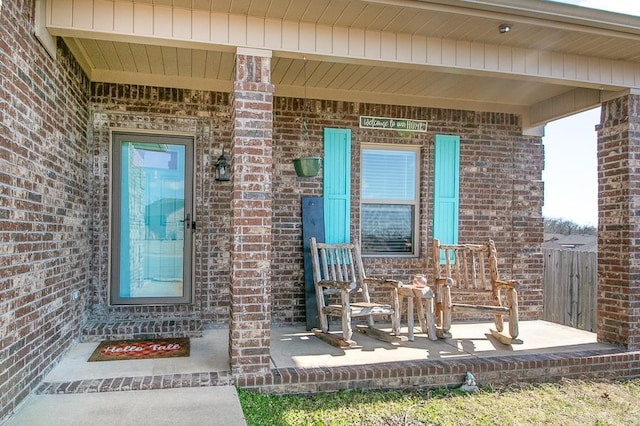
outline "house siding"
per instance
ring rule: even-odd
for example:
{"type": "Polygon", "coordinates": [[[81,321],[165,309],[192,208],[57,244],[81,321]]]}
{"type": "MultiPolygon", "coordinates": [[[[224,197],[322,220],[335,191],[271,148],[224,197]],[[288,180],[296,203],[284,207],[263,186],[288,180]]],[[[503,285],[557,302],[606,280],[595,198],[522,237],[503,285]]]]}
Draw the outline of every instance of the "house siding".
{"type": "Polygon", "coordinates": [[[35,388],[77,336],[77,331],[86,314],[87,294],[91,273],[91,216],[89,142],[87,135],[89,82],[63,42],[58,43],[56,61],[50,57],[32,35],[33,2],[4,2],[0,16],[0,161],[0,421],[15,409],[18,403],[35,388]]]}

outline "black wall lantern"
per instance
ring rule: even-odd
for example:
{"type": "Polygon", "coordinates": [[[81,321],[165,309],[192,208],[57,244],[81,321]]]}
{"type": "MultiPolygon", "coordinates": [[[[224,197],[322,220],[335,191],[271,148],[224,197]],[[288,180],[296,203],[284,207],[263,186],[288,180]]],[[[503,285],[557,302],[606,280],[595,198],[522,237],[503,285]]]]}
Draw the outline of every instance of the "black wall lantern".
{"type": "Polygon", "coordinates": [[[230,169],[229,164],[227,158],[224,153],[224,148],[223,146],[222,153],[218,158],[216,162],[215,169],[215,181],[230,181],[230,169]]]}

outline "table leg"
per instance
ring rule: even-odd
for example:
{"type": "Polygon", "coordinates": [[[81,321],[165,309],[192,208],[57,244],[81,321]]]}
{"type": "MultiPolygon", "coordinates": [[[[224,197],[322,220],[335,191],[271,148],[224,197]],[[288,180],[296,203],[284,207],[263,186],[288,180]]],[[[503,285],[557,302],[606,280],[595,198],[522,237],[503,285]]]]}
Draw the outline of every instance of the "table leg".
{"type": "MultiPolygon", "coordinates": [[[[424,300],[420,297],[416,295],[415,300],[415,301],[418,305],[418,316],[422,332],[424,333],[428,333],[427,323],[426,325],[425,320],[426,317],[424,307],[422,301],[424,300]]],[[[431,299],[427,299],[427,301],[429,300],[431,299]]]]}
{"type": "Polygon", "coordinates": [[[414,341],[414,298],[412,297],[407,297],[407,310],[408,332],[408,337],[409,341],[414,341]]]}
{"type": "Polygon", "coordinates": [[[432,298],[426,299],[428,308],[427,311],[427,315],[428,335],[430,340],[434,341],[438,339],[436,332],[435,322],[434,307],[434,299],[432,298]]]}

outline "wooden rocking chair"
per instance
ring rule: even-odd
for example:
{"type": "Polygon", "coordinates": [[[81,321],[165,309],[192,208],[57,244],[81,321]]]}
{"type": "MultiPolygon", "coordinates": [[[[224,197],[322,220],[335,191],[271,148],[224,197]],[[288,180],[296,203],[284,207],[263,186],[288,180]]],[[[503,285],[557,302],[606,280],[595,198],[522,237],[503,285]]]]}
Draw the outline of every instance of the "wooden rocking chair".
{"type": "Polygon", "coordinates": [[[377,279],[367,278],[365,274],[358,244],[336,244],[318,243],[313,236],[310,243],[312,266],[321,330],[314,329],[316,336],[336,346],[345,347],[353,345],[352,336],[352,317],[367,317],[367,326],[358,326],[357,330],[383,341],[392,342],[400,341],[400,309],[397,289],[402,284],[398,281],[389,279],[377,279]],[[388,303],[372,303],[369,293],[369,285],[382,287],[388,290],[389,298],[388,303]],[[340,316],[342,324],[342,338],[329,334],[328,316],[340,316]],[[392,328],[390,333],[373,327],[375,316],[390,316],[392,328]]]}
{"type": "Polygon", "coordinates": [[[493,240],[489,240],[486,244],[473,244],[441,245],[437,239],[433,241],[432,253],[435,283],[434,288],[436,295],[436,322],[445,336],[450,336],[452,309],[467,310],[472,310],[494,314],[494,321],[496,330],[491,329],[491,334],[503,344],[521,343],[518,339],[518,304],[516,286],[516,281],[512,280],[505,281],[500,279],[498,270],[496,248],[493,240]],[[503,315],[508,315],[509,337],[503,333],[503,315]]]}

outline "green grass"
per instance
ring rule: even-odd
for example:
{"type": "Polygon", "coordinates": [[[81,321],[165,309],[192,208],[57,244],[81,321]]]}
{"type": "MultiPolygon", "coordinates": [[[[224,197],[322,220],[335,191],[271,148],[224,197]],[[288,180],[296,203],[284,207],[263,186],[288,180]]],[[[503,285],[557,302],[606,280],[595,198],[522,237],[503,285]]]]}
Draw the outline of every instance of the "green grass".
{"type": "Polygon", "coordinates": [[[249,426],[293,426],[362,425],[366,426],[389,425],[504,425],[581,425],[640,425],[640,379],[619,383],[566,380],[558,384],[527,385],[495,389],[483,389],[474,393],[465,393],[457,390],[415,391],[411,392],[391,391],[343,391],[335,393],[278,396],[257,394],[240,389],[238,391],[246,420],[249,426]]]}

